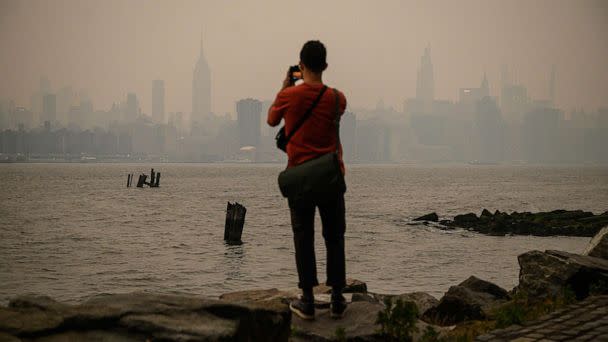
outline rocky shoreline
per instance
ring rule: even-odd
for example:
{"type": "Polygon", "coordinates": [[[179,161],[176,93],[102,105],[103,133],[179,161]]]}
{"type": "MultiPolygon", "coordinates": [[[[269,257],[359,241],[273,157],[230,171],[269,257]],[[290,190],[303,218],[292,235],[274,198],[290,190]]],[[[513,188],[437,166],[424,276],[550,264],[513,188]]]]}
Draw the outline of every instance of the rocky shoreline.
{"type": "Polygon", "coordinates": [[[314,321],[302,321],[288,310],[288,302],[298,296],[298,290],[260,289],[227,293],[216,299],[183,294],[175,295],[149,293],[111,294],[97,296],[78,305],[63,304],[44,296],[23,296],[12,299],[7,307],[0,307],[0,341],[254,341],[384,341],[391,336],[382,335],[378,313],[386,313],[391,302],[411,303],[415,307],[410,341],[438,341],[467,340],[474,338],[467,329],[479,327],[476,334],[482,334],[497,325],[502,308],[513,308],[524,295],[528,303],[543,303],[568,293],[576,300],[582,300],[590,296],[608,294],[608,226],[599,232],[582,255],[556,251],[530,251],[519,256],[520,273],[518,286],[510,291],[473,276],[452,287],[439,300],[424,292],[407,293],[399,295],[385,295],[368,291],[367,284],[350,278],[345,291],[349,305],[346,316],[340,320],[329,319],[329,299],[331,288],[322,285],[315,288],[317,313],[314,321]]]}
{"type": "Polygon", "coordinates": [[[556,210],[549,212],[540,212],[536,213],[524,212],[520,213],[516,212],[509,213],[497,211],[493,213],[484,208],[480,215],[472,213],[457,215],[451,220],[441,220],[435,212],[414,219],[415,222],[437,222],[440,229],[450,229],[461,228],[480,233],[495,236],[516,235],[551,236],[569,236],[594,237],[603,227],[608,225],[608,211],[598,215],[580,210],[556,210]]]}

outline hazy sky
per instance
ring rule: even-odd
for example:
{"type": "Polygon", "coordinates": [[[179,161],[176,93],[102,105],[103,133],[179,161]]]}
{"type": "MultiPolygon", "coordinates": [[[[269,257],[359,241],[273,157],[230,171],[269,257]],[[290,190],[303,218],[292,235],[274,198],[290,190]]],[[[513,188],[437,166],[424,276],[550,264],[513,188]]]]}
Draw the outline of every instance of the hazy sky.
{"type": "Polygon", "coordinates": [[[404,98],[415,95],[416,73],[424,47],[430,42],[435,69],[436,97],[456,100],[459,87],[478,86],[484,71],[488,74],[492,95],[498,95],[499,71],[503,63],[516,70],[518,81],[528,86],[530,95],[535,98],[547,98],[549,73],[552,63],[557,67],[557,104],[566,110],[583,106],[590,110],[608,103],[608,1],[557,0],[493,1],[235,1],[53,0],[25,1],[0,0],[0,97],[16,99],[17,105],[29,106],[29,95],[38,86],[40,75],[48,75],[54,91],[66,85],[87,90],[97,108],[106,109],[132,91],[138,93],[143,112],[150,113],[151,84],[153,79],[165,79],[167,111],[191,111],[192,72],[198,55],[200,37],[203,30],[205,51],[212,71],[212,110],[216,113],[234,112],[234,101],[246,97],[273,99],[287,67],[297,62],[300,47],[308,39],[319,39],[327,45],[329,67],[325,80],[345,92],[352,106],[374,106],[379,99],[401,111],[404,98]]]}

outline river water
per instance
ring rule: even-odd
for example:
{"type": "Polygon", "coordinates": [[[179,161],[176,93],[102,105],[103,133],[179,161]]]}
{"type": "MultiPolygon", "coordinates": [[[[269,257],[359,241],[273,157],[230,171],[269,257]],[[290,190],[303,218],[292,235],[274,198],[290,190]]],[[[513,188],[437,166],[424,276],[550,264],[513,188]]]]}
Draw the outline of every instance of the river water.
{"type": "MultiPolygon", "coordinates": [[[[276,177],[282,167],[277,165],[231,164],[0,164],[0,304],[17,294],[37,293],[72,302],[95,294],[138,291],[184,292],[210,296],[241,289],[296,287],[297,280],[287,204],[278,191],[276,177]],[[226,201],[238,201],[248,208],[242,246],[226,246],[223,241],[226,201]],[[126,188],[126,173],[148,172],[151,166],[162,172],[161,188],[126,188]]],[[[366,281],[370,291],[385,293],[425,291],[439,298],[450,286],[474,275],[510,289],[517,284],[518,270],[517,255],[530,250],[556,249],[581,253],[590,238],[562,237],[491,237],[461,230],[445,231],[421,225],[408,225],[414,217],[434,211],[446,218],[471,211],[479,213],[483,209],[507,211],[536,211],[560,209],[582,209],[599,213],[608,210],[608,167],[468,166],[352,165],[347,169],[347,276],[366,281]]],[[[325,257],[321,233],[317,228],[316,245],[320,281],[324,281],[325,257]]]]}

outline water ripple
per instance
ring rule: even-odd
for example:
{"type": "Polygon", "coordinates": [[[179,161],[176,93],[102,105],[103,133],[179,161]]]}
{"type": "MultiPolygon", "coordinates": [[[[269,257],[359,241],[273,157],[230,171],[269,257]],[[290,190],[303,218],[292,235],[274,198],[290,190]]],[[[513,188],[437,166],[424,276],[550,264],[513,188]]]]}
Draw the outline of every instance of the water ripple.
{"type": "MultiPolygon", "coordinates": [[[[65,301],[74,301],[101,293],[129,292],[134,290],[193,293],[203,295],[218,295],[224,292],[248,288],[295,287],[297,280],[288,206],[276,187],[276,177],[282,165],[115,164],[1,164],[0,169],[0,268],[0,304],[20,293],[42,293],[65,301]],[[228,246],[222,240],[227,201],[239,201],[248,208],[242,246],[228,246]],[[124,189],[123,175],[147,170],[153,167],[163,172],[163,184],[159,189],[124,189]]],[[[532,249],[558,249],[581,253],[588,238],[490,237],[462,230],[444,231],[420,224],[410,225],[412,218],[434,211],[445,217],[470,211],[479,212],[485,207],[491,211],[577,209],[603,212],[608,201],[608,168],[528,167],[477,167],[352,166],[348,172],[346,252],[348,276],[365,280],[371,290],[388,293],[427,291],[436,296],[473,273],[509,289],[517,282],[518,268],[516,255],[532,249]]],[[[320,281],[324,281],[325,253],[317,214],[315,240],[320,281]]]]}

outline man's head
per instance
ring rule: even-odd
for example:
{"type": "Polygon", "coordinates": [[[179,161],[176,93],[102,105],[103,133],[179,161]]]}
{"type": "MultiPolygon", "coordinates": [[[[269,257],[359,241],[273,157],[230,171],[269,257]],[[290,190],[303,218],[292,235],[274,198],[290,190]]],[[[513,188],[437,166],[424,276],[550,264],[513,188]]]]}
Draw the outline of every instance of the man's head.
{"type": "Polygon", "coordinates": [[[316,40],[312,40],[305,43],[302,48],[300,52],[300,63],[304,68],[302,69],[308,69],[310,72],[318,74],[322,73],[327,67],[326,58],[326,50],[324,45],[320,41],[316,40]]]}

